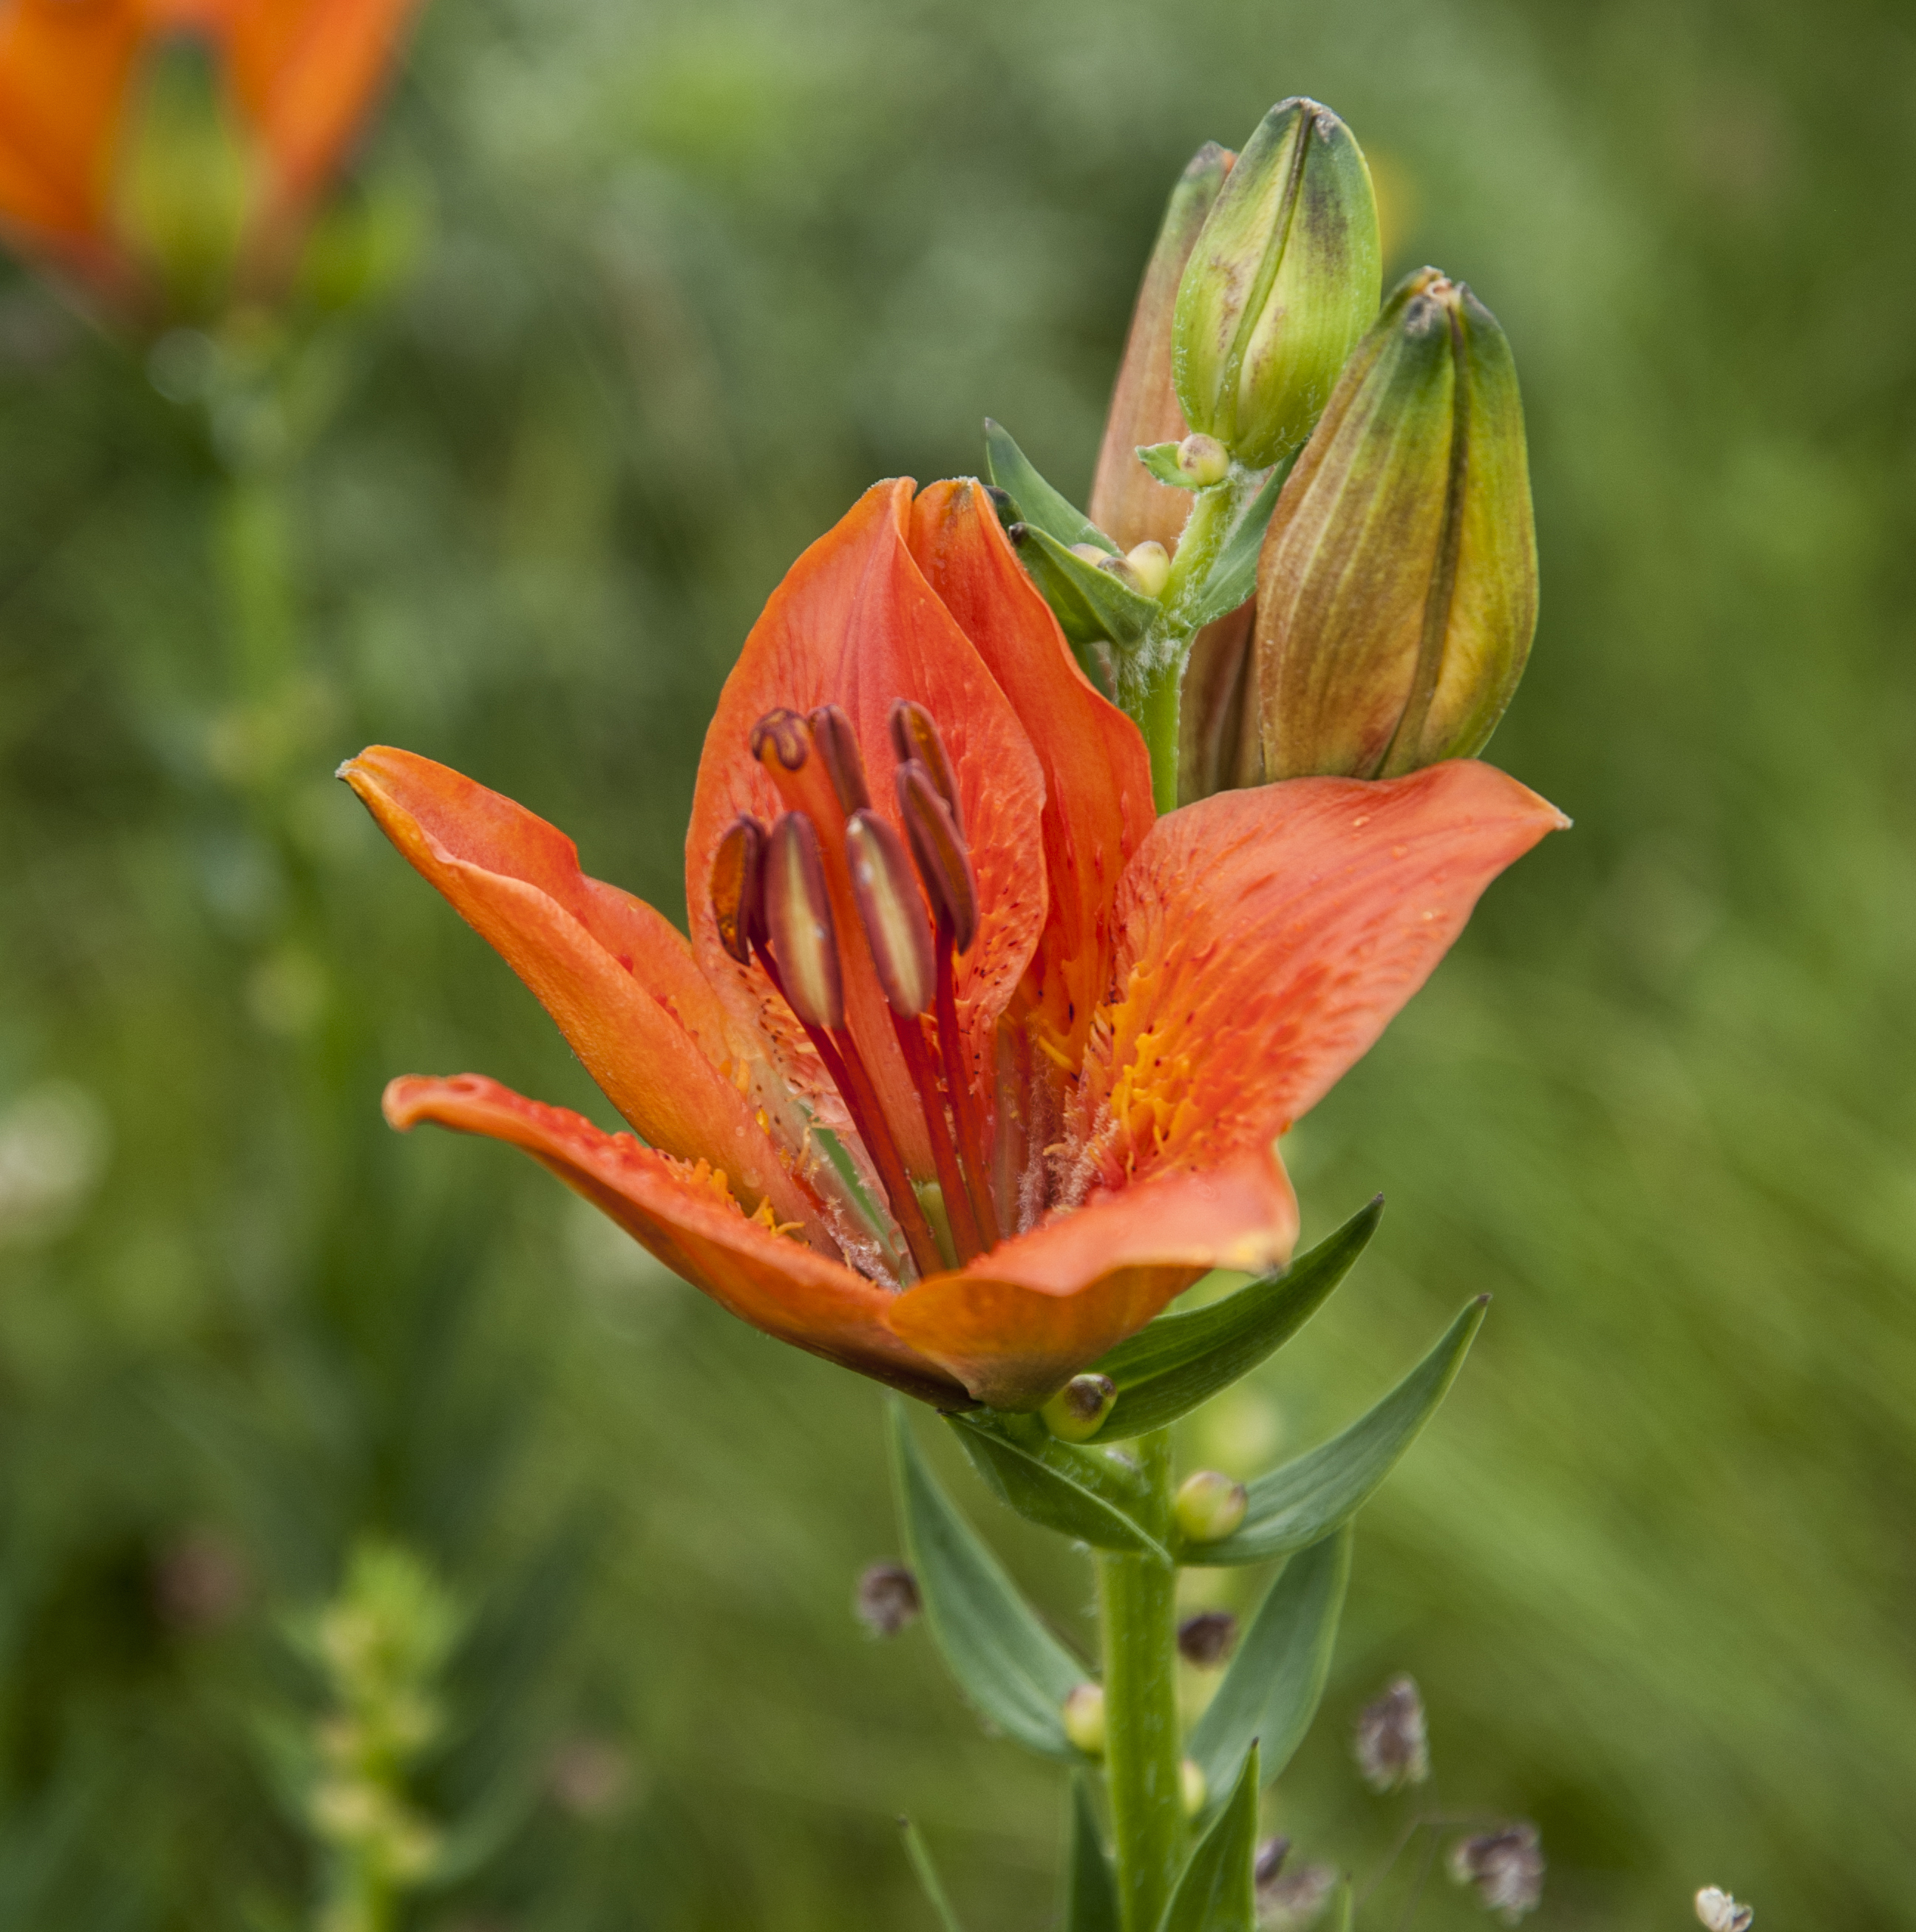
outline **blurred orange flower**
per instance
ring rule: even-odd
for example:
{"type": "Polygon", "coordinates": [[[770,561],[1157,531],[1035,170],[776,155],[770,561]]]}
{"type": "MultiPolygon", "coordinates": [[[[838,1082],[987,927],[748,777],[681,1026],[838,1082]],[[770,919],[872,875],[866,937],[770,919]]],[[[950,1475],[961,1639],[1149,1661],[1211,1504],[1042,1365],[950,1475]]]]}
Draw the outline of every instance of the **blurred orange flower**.
{"type": "Polygon", "coordinates": [[[531,1154],[686,1278],[764,1331],[944,1406],[1034,1408],[1213,1267],[1263,1270],[1288,1258],[1298,1216],[1275,1142],[1367,1048],[1443,956],[1491,878],[1563,820],[1546,802],[1488,765],[1458,760],[1386,783],[1317,778],[1221,794],[1154,821],[1147,753],[1135,727],[1086,682],[977,484],[878,484],[786,577],[748,639],[707,735],[686,849],[690,941],[647,904],[580,873],[572,842],[514,802],[415,754],[374,747],[341,769],[396,846],[521,975],[639,1140],[471,1076],[395,1080],[385,1103],[395,1126],[426,1120],[508,1141],[531,1154]]]}
{"type": "Polygon", "coordinates": [[[0,0],[0,225],[24,252],[47,259],[123,298],[141,286],[143,266],[118,216],[116,193],[142,72],[151,54],[169,40],[197,40],[217,64],[226,106],[248,152],[242,265],[257,272],[275,268],[364,117],[418,0],[0,0]]]}

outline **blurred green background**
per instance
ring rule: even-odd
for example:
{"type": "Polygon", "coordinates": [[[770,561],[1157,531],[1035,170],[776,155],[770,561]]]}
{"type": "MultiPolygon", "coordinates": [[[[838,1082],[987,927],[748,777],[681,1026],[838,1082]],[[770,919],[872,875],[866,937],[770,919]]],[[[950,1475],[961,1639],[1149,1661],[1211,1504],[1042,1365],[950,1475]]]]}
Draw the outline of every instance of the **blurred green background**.
{"type": "MultiPolygon", "coordinates": [[[[1916,1927],[1916,1084],[1912,497],[1916,496],[1916,21],[1895,5],[1392,0],[1337,6],[891,0],[436,0],[359,174],[398,256],[386,291],[323,330],[296,387],[208,400],[190,340],[149,361],[92,333],[23,270],[0,268],[0,1923],[25,1928],[223,1928],[301,1923],[314,1854],[275,1797],[263,1730],[317,1708],[284,1619],[332,1592],[356,1538],[395,1536],[431,1562],[468,1617],[421,1802],[467,1835],[469,1871],[414,1910],[440,1932],[929,1928],[890,1820],[920,1819],[973,1928],[1047,1924],[1064,1798],[1055,1774],[977,1732],[919,1632],[875,1647],[849,1614],[857,1569],[896,1550],[875,1390],[735,1325],[500,1149],[380,1125],[386,1076],[475,1069],[607,1117],[531,999],[362,820],[331,768],[374,739],[449,760],[575,832],[589,868],[682,911],[680,843],[708,705],[760,603],[791,559],[876,475],[971,471],[989,411],[1067,488],[1084,488],[1134,281],[1170,178],[1202,139],[1239,142],[1272,99],[1304,91],[1337,106],[1378,163],[1395,272],[1428,259],[1468,279],[1507,326],[1526,385],[1545,580],[1533,668],[1493,754],[1578,820],[1501,884],[1427,994],[1289,1144],[1311,1233],[1384,1190],[1384,1232],[1338,1299],[1192,1450],[1248,1465],[1338,1426],[1408,1365],[1468,1293],[1496,1294],[1490,1325],[1446,1410],[1364,1519],[1351,1610],[1324,1716],[1272,1813],[1314,1856],[1362,1862],[1395,1828],[1345,1758],[1355,1708],[1399,1669],[1424,1685],[1442,1802],[1537,1820],[1551,1866],[1540,1927],[1683,1926],[1702,1882],[1755,1900],[1761,1924],[1916,1927]]],[[[953,1484],[1062,1620],[1083,1618],[1089,1580],[955,1474],[953,1484]]],[[[1419,1924],[1479,1917],[1440,1885],[1419,1924]]]]}

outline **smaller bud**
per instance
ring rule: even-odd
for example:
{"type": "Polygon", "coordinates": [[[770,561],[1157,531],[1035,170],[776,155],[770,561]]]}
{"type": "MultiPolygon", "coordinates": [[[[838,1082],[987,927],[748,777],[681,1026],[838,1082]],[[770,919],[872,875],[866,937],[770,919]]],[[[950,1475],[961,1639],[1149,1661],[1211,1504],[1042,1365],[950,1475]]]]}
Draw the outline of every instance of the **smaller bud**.
{"type": "Polygon", "coordinates": [[[1361,1775],[1373,1790],[1382,1793],[1424,1782],[1431,1774],[1426,1719],[1416,1681],[1407,1675],[1396,1678],[1358,1714],[1353,1749],[1361,1775]]]}
{"type": "Polygon", "coordinates": [[[1196,1614],[1184,1619],[1178,1626],[1177,1644],[1179,1654],[1186,1661],[1199,1668],[1215,1669],[1226,1661],[1235,1648],[1239,1628],[1237,1617],[1228,1612],[1213,1611],[1196,1614]]]}
{"type": "Polygon", "coordinates": [[[1117,1388],[1111,1378],[1097,1373],[1082,1373],[1074,1377],[1044,1406],[1040,1413],[1053,1436],[1071,1443],[1088,1441],[1097,1434],[1116,1401],[1117,1388]]]}
{"type": "Polygon", "coordinates": [[[1451,1877],[1458,1884],[1474,1886],[1483,1906],[1512,1925],[1540,1903],[1545,1864],[1535,1825],[1520,1820],[1499,1831],[1466,1838],[1452,1847],[1449,1862],[1451,1877]]]}
{"type": "Polygon", "coordinates": [[[712,867],[710,896],[720,942],[729,956],[742,964],[749,963],[754,941],[763,940],[763,874],[765,833],[758,820],[748,814],[741,814],[721,838],[712,867]]]}
{"type": "Polygon", "coordinates": [[[1219,192],[1185,268],[1176,301],[1173,363],[1179,396],[1191,429],[1214,436],[1248,468],[1263,469],[1302,445],[1323,411],[1347,356],[1376,314],[1380,288],[1381,260],[1377,209],[1368,166],[1347,126],[1326,106],[1296,98],[1273,106],[1250,139],[1219,192]]]}
{"type": "Polygon", "coordinates": [[[1076,1748],[1089,1756],[1101,1756],[1106,1748],[1105,1695],[1101,1686],[1083,1682],[1069,1694],[1062,1707],[1062,1722],[1068,1738],[1076,1748]]]}
{"type": "Polygon", "coordinates": [[[828,1031],[842,1026],[844,1016],[842,975],[834,926],[815,830],[803,813],[786,812],[776,821],[767,842],[764,869],[765,926],[786,997],[802,1022],[828,1031]]]}
{"type": "Polygon", "coordinates": [[[1248,1492],[1243,1484],[1217,1471],[1201,1471],[1185,1479],[1176,1495],[1173,1513],[1180,1531],[1192,1542],[1209,1544],[1230,1536],[1242,1524],[1248,1509],[1248,1492]]]}
{"type": "Polygon", "coordinates": [[[1479,750],[1504,711],[1524,671],[1536,620],[1537,562],[1521,397],[1509,344],[1494,318],[1465,286],[1426,268],[1401,284],[1349,363],[1314,435],[1281,492],[1260,551],[1254,654],[1257,724],[1266,776],[1272,780],[1313,775],[1389,778],[1479,750]]]}
{"type": "Polygon", "coordinates": [[[1194,431],[1179,446],[1176,458],[1177,467],[1194,488],[1208,488],[1224,481],[1230,470],[1230,456],[1224,445],[1212,436],[1194,431]]]}
{"type": "Polygon", "coordinates": [[[1155,598],[1161,596],[1170,572],[1170,556],[1163,544],[1154,540],[1147,540],[1134,547],[1124,558],[1137,586],[1144,595],[1155,598]]]}
{"type": "Polygon", "coordinates": [[[1080,542],[1069,546],[1071,554],[1094,567],[1104,567],[1115,560],[1113,554],[1089,542],[1080,542]]]}
{"type": "Polygon", "coordinates": [[[873,1638],[892,1638],[917,1621],[922,1611],[922,1598],[914,1572],[904,1564],[880,1562],[868,1567],[859,1577],[854,1598],[854,1614],[873,1638]]]}
{"type": "Polygon", "coordinates": [[[901,764],[914,759],[923,766],[934,788],[947,807],[953,824],[962,835],[963,820],[955,772],[936,722],[925,706],[902,698],[894,704],[889,719],[894,753],[901,764]]]}
{"type": "Polygon", "coordinates": [[[845,826],[845,849],[856,904],[881,988],[894,1012],[909,1018],[929,1010],[935,994],[934,963],[925,912],[902,843],[888,824],[867,810],[853,812],[845,826]]]}
{"type": "Polygon", "coordinates": [[[1739,1904],[1732,1896],[1715,1886],[1702,1887],[1696,1894],[1694,1902],[1696,1916],[1709,1932],[1746,1932],[1754,1920],[1753,1906],[1739,1904]]]}
{"type": "Polygon", "coordinates": [[[1194,1818],[1203,1810],[1208,1796],[1208,1783],[1202,1768],[1191,1758],[1182,1759],[1180,1767],[1180,1795],[1183,1813],[1187,1818],[1194,1818]]]}
{"type": "Polygon", "coordinates": [[[807,721],[799,713],[787,707],[778,707],[763,715],[752,728],[749,742],[752,757],[764,765],[774,758],[788,772],[800,770],[808,760],[812,734],[807,721]]]}
{"type": "Polygon", "coordinates": [[[961,831],[926,766],[913,758],[896,767],[896,794],[918,874],[937,920],[950,931],[956,951],[967,952],[978,934],[978,905],[976,879],[961,831]]]}
{"type": "Polygon", "coordinates": [[[808,717],[813,744],[825,766],[841,807],[847,815],[869,807],[871,802],[861,757],[849,718],[837,705],[824,705],[813,710],[808,717]]]}

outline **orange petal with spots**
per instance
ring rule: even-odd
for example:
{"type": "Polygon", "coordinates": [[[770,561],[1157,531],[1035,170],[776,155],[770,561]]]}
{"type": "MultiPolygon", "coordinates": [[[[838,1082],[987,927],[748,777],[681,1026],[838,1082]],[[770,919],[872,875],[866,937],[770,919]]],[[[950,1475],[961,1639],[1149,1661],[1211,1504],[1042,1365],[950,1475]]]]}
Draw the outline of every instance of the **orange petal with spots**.
{"type": "Polygon", "coordinates": [[[823,1244],[830,1240],[740,1088],[723,1010],[694,964],[686,940],[662,915],[631,895],[581,874],[571,839],[515,802],[432,760],[383,746],[368,749],[340,771],[402,854],[501,956],[545,1006],[589,1072],[621,1113],[652,1146],[683,1159],[710,1160],[753,1204],[768,1198],[781,1220],[800,1222],[823,1244]]]}
{"type": "Polygon", "coordinates": [[[1061,1213],[958,1270],[929,1277],[898,1297],[887,1316],[893,1332],[956,1376],[981,1400],[1003,1408],[1035,1408],[1072,1376],[1152,1319],[1179,1292],[1216,1266],[1261,1272],[1287,1261],[1299,1226],[1295,1198],[1274,1150],[1249,1151],[1206,1172],[1170,1173],[1128,1188],[1097,1195],[1077,1210],[1061,1213]]]}
{"type": "Polygon", "coordinates": [[[890,1331],[883,1318],[893,1297],[836,1261],[743,1212],[719,1173],[704,1166],[674,1160],[623,1134],[609,1136],[577,1114],[531,1101],[481,1076],[448,1078],[409,1076],[391,1082],[383,1102],[388,1120],[401,1131],[425,1121],[505,1142],[529,1154],[622,1227],[659,1261],[737,1316],[767,1334],[946,1408],[965,1406],[964,1390],[890,1331]]]}
{"type": "Polygon", "coordinates": [[[963,479],[929,485],[913,505],[911,544],[918,564],[1017,712],[1043,770],[1045,788],[1042,827],[1048,904],[1046,922],[1031,965],[1035,1006],[1050,1046],[1071,1066],[1080,1058],[1094,1009],[1108,986],[1115,938],[1110,918],[1117,880],[1154,822],[1149,754],[1136,725],[1092,688],[1075,662],[1051,611],[1017,560],[981,484],[963,479]]]}
{"type": "Polygon", "coordinates": [[[1167,1170],[1201,1169],[1245,1149],[1266,1147],[1358,1060],[1441,960],[1490,880],[1565,819],[1554,807],[1503,773],[1475,761],[1452,761],[1385,782],[1312,777],[1215,796],[1161,819],[1122,881],[1117,914],[1122,926],[1114,1003],[1101,1014],[1071,1118],[1083,1180],[1106,1187],[1167,1170]]]}
{"type": "MultiPolygon", "coordinates": [[[[922,704],[937,721],[953,764],[980,896],[980,934],[963,965],[960,990],[981,1030],[1002,1012],[1020,983],[1044,922],[1044,776],[1025,730],[998,683],[914,562],[905,539],[912,485],[904,479],[873,486],[836,528],[805,552],[770,598],[723,689],[705,741],[686,848],[687,895],[698,962],[740,1019],[773,1038],[793,1079],[816,1094],[820,1072],[759,970],[733,962],[721,946],[710,901],[710,868],[720,838],[741,811],[768,820],[781,809],[779,794],[749,751],[751,728],[768,710],[836,704],[845,711],[861,752],[875,811],[902,832],[893,795],[890,711],[901,697],[922,704]]],[[[929,1140],[878,981],[861,942],[837,830],[820,825],[844,962],[848,1023],[876,1081],[908,1166],[921,1178],[933,1174],[929,1140]]]]}

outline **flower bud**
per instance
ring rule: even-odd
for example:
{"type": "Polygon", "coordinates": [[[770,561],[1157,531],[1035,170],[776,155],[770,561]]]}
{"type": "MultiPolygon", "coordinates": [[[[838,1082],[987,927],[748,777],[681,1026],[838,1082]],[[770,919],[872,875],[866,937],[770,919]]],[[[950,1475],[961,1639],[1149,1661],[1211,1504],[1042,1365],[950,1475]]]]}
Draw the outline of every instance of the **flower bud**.
{"type": "Polygon", "coordinates": [[[859,1577],[854,1598],[854,1614],[874,1638],[888,1638],[896,1635],[917,1620],[922,1611],[921,1594],[914,1572],[904,1564],[881,1562],[869,1566],[859,1577]]]}
{"type": "Polygon", "coordinates": [[[1695,1895],[1694,1903],[1696,1917],[1711,1932],[1747,1932],[1754,1919],[1753,1906],[1739,1904],[1733,1897],[1715,1886],[1702,1887],[1695,1895]]]}
{"type": "Polygon", "coordinates": [[[1509,346],[1494,319],[1465,287],[1427,268],[1401,284],[1348,365],[1317,432],[1283,490],[1260,555],[1255,654],[1264,776],[1272,780],[1313,774],[1390,777],[1479,749],[1502,714],[1521,674],[1536,620],[1536,558],[1521,402],[1509,346]]]}
{"type": "Polygon", "coordinates": [[[1126,550],[1148,538],[1173,550],[1191,507],[1188,493],[1155,480],[1137,458],[1138,447],[1184,440],[1188,430],[1173,380],[1172,336],[1177,292],[1188,258],[1233,162],[1230,152],[1208,142],[1191,161],[1171,194],[1154,248],[1145,269],[1107,416],[1089,506],[1089,520],[1126,550]]]}
{"type": "Polygon", "coordinates": [[[1176,1641],[1179,1653],[1185,1661],[1200,1669],[1215,1669],[1227,1660],[1235,1646],[1238,1634],[1238,1618],[1232,1613],[1224,1610],[1197,1613],[1182,1620],[1178,1626],[1176,1641]]]}
{"type": "Polygon", "coordinates": [[[1095,1436],[1116,1401],[1116,1384],[1107,1376],[1095,1373],[1083,1373],[1074,1377],[1044,1406],[1041,1413],[1052,1434],[1067,1442],[1083,1442],[1095,1436]]]}
{"type": "Polygon", "coordinates": [[[1191,429],[1218,438],[1243,465],[1258,470],[1275,463],[1303,443],[1323,409],[1347,356],[1376,314],[1381,274],[1377,214],[1368,166],[1347,127],[1330,110],[1308,99],[1293,98],[1272,107],[1251,139],[1218,194],[1185,267],[1176,302],[1173,362],[1177,393],[1191,429]]]}
{"type": "Polygon", "coordinates": [[[1425,1716],[1418,1686],[1412,1678],[1401,1675],[1359,1712],[1353,1740],[1353,1753],[1361,1774],[1374,1790],[1382,1792],[1424,1782],[1431,1773],[1425,1716]]]}
{"type": "Polygon", "coordinates": [[[1106,1745],[1105,1695],[1101,1686],[1086,1682],[1077,1686],[1065,1700],[1062,1708],[1062,1724],[1068,1738],[1076,1748],[1089,1756],[1102,1756],[1106,1745]]]}
{"type": "Polygon", "coordinates": [[[1148,539],[1131,548],[1124,559],[1136,586],[1144,595],[1155,598],[1161,596],[1170,575],[1170,558],[1164,546],[1155,540],[1148,539]]]}
{"type": "Polygon", "coordinates": [[[1244,1486],[1219,1471],[1201,1471],[1188,1478],[1178,1490],[1173,1508],[1179,1530],[1193,1543],[1212,1543],[1230,1536],[1242,1525],[1248,1509],[1248,1493],[1244,1486]]]}
{"type": "Polygon", "coordinates": [[[1182,1809],[1186,1818],[1194,1818],[1203,1808],[1208,1794],[1208,1783],[1202,1768],[1193,1760],[1187,1756],[1182,1760],[1180,1766],[1180,1795],[1182,1809]]]}

